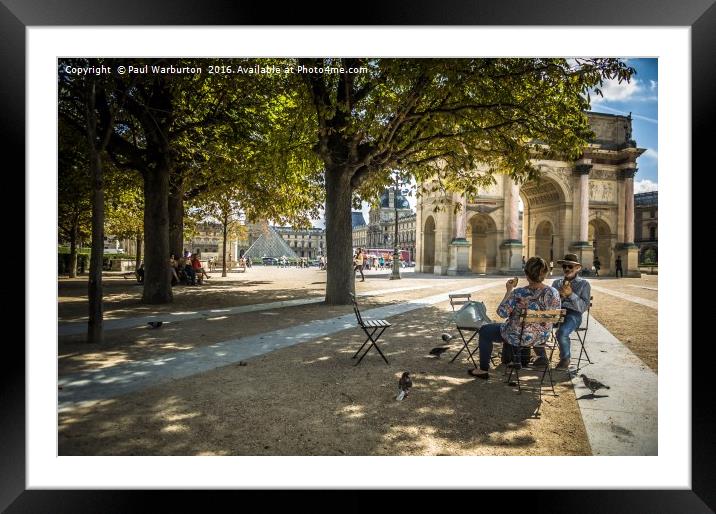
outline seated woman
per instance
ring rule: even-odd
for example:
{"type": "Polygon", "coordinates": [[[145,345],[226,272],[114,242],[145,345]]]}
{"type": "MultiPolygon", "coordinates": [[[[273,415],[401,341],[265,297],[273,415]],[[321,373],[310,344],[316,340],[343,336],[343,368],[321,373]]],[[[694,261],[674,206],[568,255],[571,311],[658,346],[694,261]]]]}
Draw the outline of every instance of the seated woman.
{"type": "Polygon", "coordinates": [[[176,285],[180,281],[177,273],[177,269],[178,263],[176,259],[174,254],[170,254],[169,267],[171,275],[171,284],[176,285]]]}
{"type": "Polygon", "coordinates": [[[198,256],[195,252],[191,258],[191,266],[198,277],[201,278],[202,276],[209,279],[210,277],[206,272],[202,266],[198,256]]]}
{"type": "MultiPolygon", "coordinates": [[[[471,369],[467,372],[476,378],[487,379],[493,342],[503,342],[503,358],[515,354],[520,344],[524,346],[540,344],[546,341],[551,331],[551,323],[526,323],[521,339],[521,326],[520,315],[526,310],[552,310],[562,308],[559,292],[554,288],[542,283],[550,270],[546,261],[539,257],[531,257],[525,264],[524,272],[528,282],[526,287],[516,288],[517,278],[509,279],[506,284],[506,293],[497,310],[499,316],[508,319],[503,323],[494,323],[483,325],[479,331],[479,369],[471,369]]],[[[544,348],[534,348],[539,357],[534,364],[544,364],[546,359],[544,348]]],[[[520,367],[524,362],[513,362],[511,366],[520,367]]],[[[520,354],[524,355],[528,352],[523,350],[520,354]]]]}

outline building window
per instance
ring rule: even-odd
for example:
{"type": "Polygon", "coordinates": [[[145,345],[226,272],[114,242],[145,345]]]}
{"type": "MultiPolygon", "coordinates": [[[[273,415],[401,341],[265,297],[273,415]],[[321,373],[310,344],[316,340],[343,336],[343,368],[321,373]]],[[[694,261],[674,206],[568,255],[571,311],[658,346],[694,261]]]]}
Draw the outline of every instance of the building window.
{"type": "Polygon", "coordinates": [[[650,212],[650,216],[651,218],[655,218],[656,216],[655,210],[653,208],[650,212]]]}
{"type": "Polygon", "coordinates": [[[655,240],[656,238],[656,227],[653,226],[649,228],[650,240],[655,240]]]}

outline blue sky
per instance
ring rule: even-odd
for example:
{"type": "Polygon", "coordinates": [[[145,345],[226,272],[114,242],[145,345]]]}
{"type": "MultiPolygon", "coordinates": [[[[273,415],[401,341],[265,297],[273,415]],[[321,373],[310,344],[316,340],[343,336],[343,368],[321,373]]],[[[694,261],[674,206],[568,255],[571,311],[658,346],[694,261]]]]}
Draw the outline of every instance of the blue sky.
{"type": "Polygon", "coordinates": [[[636,73],[628,83],[618,84],[616,80],[606,82],[602,88],[604,98],[591,96],[592,105],[590,110],[611,114],[627,114],[632,113],[632,135],[636,142],[638,147],[648,149],[637,161],[638,171],[635,177],[635,192],[643,192],[657,190],[658,178],[658,59],[624,59],[630,66],[636,69],[636,73]]]}
{"type": "MultiPolygon", "coordinates": [[[[602,87],[603,97],[591,95],[591,110],[595,112],[626,115],[632,113],[632,136],[639,148],[645,148],[646,152],[637,159],[638,172],[635,177],[635,193],[658,190],[658,58],[624,58],[623,60],[637,71],[628,82],[606,81],[602,87]]],[[[368,220],[369,204],[364,201],[362,210],[366,221],[368,220]]],[[[415,208],[415,197],[407,196],[411,206],[415,208]]],[[[313,226],[325,227],[324,220],[318,220],[313,226]]]]}

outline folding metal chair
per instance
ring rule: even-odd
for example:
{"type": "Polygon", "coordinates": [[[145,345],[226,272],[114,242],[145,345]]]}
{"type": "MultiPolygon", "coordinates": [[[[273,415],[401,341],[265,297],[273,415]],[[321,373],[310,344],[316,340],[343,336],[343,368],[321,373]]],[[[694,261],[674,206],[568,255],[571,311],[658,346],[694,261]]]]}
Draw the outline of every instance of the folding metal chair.
{"type": "MultiPolygon", "coordinates": [[[[473,357],[473,355],[477,348],[470,350],[469,345],[479,332],[479,327],[461,326],[456,326],[463,342],[463,346],[451,360],[452,364],[462,352],[462,351],[467,349],[468,357],[476,368],[478,367],[473,357]],[[465,335],[462,331],[471,331],[472,333],[468,339],[465,339],[465,335]]],[[[461,306],[471,302],[471,294],[467,293],[463,294],[448,294],[453,313],[457,313],[455,306],[457,305],[461,306]]],[[[495,365],[493,358],[491,354],[490,359],[492,364],[495,365]]]]}
{"type": "MultiPolygon", "coordinates": [[[[457,329],[463,342],[463,346],[451,360],[451,363],[455,361],[457,357],[461,354],[463,350],[467,349],[468,357],[473,363],[477,367],[472,356],[472,352],[469,347],[469,343],[475,338],[479,330],[473,327],[457,326],[457,329]],[[463,330],[472,330],[473,334],[466,341],[463,330]]],[[[453,313],[456,313],[456,306],[462,306],[469,303],[471,300],[471,293],[465,293],[463,294],[449,294],[449,300],[453,313]]]]}
{"type": "Polygon", "coordinates": [[[350,295],[357,321],[358,326],[364,331],[367,336],[367,338],[361,346],[355,353],[352,358],[356,357],[370,340],[371,343],[355,364],[357,366],[373,346],[376,349],[388,366],[390,364],[378,346],[377,341],[386,329],[392,325],[387,320],[364,320],[359,310],[354,293],[349,293],[350,295]]]}
{"type": "Polygon", "coordinates": [[[577,328],[575,332],[581,346],[577,367],[575,373],[581,369],[580,366],[583,352],[589,364],[593,364],[589,357],[585,347],[585,343],[589,325],[590,315],[590,311],[592,306],[593,300],[593,296],[590,296],[590,300],[589,305],[587,312],[586,322],[584,327],[577,328]]]}
{"type": "MultiPolygon", "coordinates": [[[[550,351],[543,369],[541,369],[542,375],[539,384],[539,403],[535,415],[539,411],[542,401],[542,386],[546,375],[548,374],[553,395],[557,396],[554,387],[550,365],[554,351],[558,346],[554,328],[556,324],[562,323],[566,314],[566,309],[554,310],[528,310],[521,313],[520,345],[513,353],[514,357],[513,364],[508,366],[510,370],[506,382],[511,383],[512,373],[516,374],[518,390],[521,394],[521,383],[519,373],[522,368],[521,363],[522,352],[528,348],[540,348],[550,351]],[[525,326],[528,323],[537,323],[541,324],[552,323],[552,328],[549,337],[546,341],[540,344],[526,345],[522,345],[525,326]]],[[[538,369],[534,367],[531,369],[538,369]]]]}

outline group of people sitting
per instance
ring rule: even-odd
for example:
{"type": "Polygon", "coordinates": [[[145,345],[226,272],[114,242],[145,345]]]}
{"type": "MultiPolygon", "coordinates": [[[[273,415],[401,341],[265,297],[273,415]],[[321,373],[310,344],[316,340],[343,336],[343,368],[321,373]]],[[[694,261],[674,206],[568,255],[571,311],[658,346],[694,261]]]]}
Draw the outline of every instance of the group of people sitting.
{"type": "Polygon", "coordinates": [[[556,263],[561,265],[564,273],[564,277],[554,280],[551,286],[543,283],[550,270],[548,263],[542,257],[532,257],[525,262],[524,269],[527,286],[517,287],[518,277],[508,280],[506,284],[506,292],[497,310],[499,316],[507,320],[502,323],[492,323],[483,325],[480,329],[478,335],[479,368],[471,369],[467,372],[476,378],[487,379],[489,375],[489,365],[494,343],[502,343],[502,361],[508,366],[517,368],[529,365],[530,353],[529,347],[533,346],[537,356],[532,365],[543,366],[547,364],[547,357],[544,347],[539,347],[550,338],[552,327],[550,323],[527,323],[522,327],[521,315],[527,310],[549,310],[566,309],[566,316],[556,331],[560,360],[555,369],[568,370],[571,358],[570,345],[570,334],[580,327],[583,313],[589,308],[591,293],[591,286],[579,273],[582,267],[575,254],[568,254],[556,263]]]}
{"type": "Polygon", "coordinates": [[[197,253],[192,254],[186,250],[182,258],[176,259],[174,254],[171,254],[169,261],[169,269],[172,276],[172,286],[182,282],[188,285],[194,285],[201,284],[204,278],[208,279],[212,278],[206,272],[202,265],[197,253]]]}

